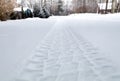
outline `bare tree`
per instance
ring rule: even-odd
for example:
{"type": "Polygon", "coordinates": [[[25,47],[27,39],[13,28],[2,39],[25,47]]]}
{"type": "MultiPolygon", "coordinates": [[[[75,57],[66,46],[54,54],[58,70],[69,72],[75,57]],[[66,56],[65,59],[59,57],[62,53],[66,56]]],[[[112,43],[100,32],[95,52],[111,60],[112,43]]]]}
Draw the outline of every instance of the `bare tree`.
{"type": "Polygon", "coordinates": [[[63,1],[62,0],[58,0],[58,15],[62,15],[63,9],[63,1]]]}
{"type": "Polygon", "coordinates": [[[117,1],[118,0],[112,0],[112,11],[110,12],[114,13],[116,9],[117,1]]]}
{"type": "Polygon", "coordinates": [[[107,13],[108,9],[107,11],[108,7],[108,0],[106,0],[106,4],[105,13],[106,15],[107,13]]]}
{"type": "Polygon", "coordinates": [[[15,0],[0,0],[0,20],[6,20],[9,16],[13,10],[15,6],[15,0]]]}
{"type": "Polygon", "coordinates": [[[98,5],[96,0],[72,0],[73,6],[73,12],[78,13],[97,13],[98,5]]]}
{"type": "Polygon", "coordinates": [[[120,0],[118,0],[117,7],[117,12],[120,12],[120,0]]]}

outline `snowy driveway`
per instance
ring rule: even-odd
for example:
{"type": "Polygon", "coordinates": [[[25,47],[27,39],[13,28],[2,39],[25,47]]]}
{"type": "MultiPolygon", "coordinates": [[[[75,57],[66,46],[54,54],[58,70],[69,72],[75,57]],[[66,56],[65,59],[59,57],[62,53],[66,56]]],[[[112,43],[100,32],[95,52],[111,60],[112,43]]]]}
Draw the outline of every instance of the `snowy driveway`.
{"type": "MultiPolygon", "coordinates": [[[[104,16],[103,19],[101,17],[100,21],[93,19],[89,19],[94,15],[87,16],[86,18],[86,15],[82,15],[81,17],[77,16],[75,16],[80,18],[65,17],[67,18],[61,17],[55,18],[55,19],[52,23],[48,23],[49,19],[47,22],[47,25],[41,28],[38,27],[41,27],[37,25],[39,23],[35,23],[38,28],[36,29],[31,26],[32,27],[31,32],[29,31],[26,35],[26,31],[30,28],[27,28],[25,32],[24,27],[23,28],[24,34],[20,33],[18,38],[16,39],[20,39],[22,40],[16,43],[24,46],[17,46],[19,47],[15,49],[18,50],[15,52],[16,53],[10,51],[10,53],[15,53],[14,54],[11,59],[14,57],[18,58],[17,54],[22,57],[17,61],[20,61],[16,63],[18,63],[22,62],[22,64],[16,64],[20,67],[18,69],[11,67],[11,73],[13,69],[16,69],[12,77],[15,77],[10,80],[11,81],[119,81],[120,79],[120,71],[119,66],[120,64],[115,61],[113,63],[113,60],[117,58],[118,59],[119,58],[114,55],[118,53],[112,54],[110,58],[108,57],[105,50],[108,52],[112,53],[113,50],[112,51],[107,49],[107,44],[111,43],[110,47],[111,46],[115,47],[113,42],[108,42],[109,39],[101,38],[103,37],[112,36],[109,38],[113,38],[116,34],[117,39],[116,40],[119,41],[119,35],[120,30],[119,25],[119,19],[118,21],[116,20],[114,21],[104,16]],[[41,33],[36,32],[37,30],[38,29],[41,30],[41,33]],[[103,46],[102,51],[97,47],[102,47],[103,46]],[[19,48],[24,50],[22,50],[18,52],[19,48]],[[28,50],[25,53],[24,49],[28,50]],[[104,22],[104,17],[106,18],[104,22]],[[105,26],[105,27],[101,27],[101,26],[105,26]],[[30,33],[30,37],[28,37],[29,35],[30,33]],[[27,45],[23,45],[26,44],[27,42],[27,45]],[[88,21],[87,19],[88,16],[88,21]],[[56,21],[57,18],[57,23],[56,21]],[[43,35],[40,34],[42,33],[43,35]],[[27,40],[26,42],[24,41],[27,40]],[[25,46],[27,47],[22,47],[25,46]]],[[[94,18],[100,18],[95,15],[94,18]]],[[[34,20],[30,20],[28,23],[32,22],[34,20]]],[[[5,66],[2,62],[1,60],[1,65],[5,66]]],[[[115,19],[120,18],[118,15],[115,19]]],[[[117,48],[119,49],[120,47],[118,44],[117,48]]],[[[8,53],[9,52],[5,53],[7,55],[8,53]]],[[[16,61],[14,58],[13,61],[16,61]]],[[[119,42],[115,43],[119,44],[119,42]]],[[[4,78],[1,80],[5,80],[4,78]]],[[[119,50],[118,55],[120,52],[119,50]]],[[[8,61],[6,64],[9,63],[8,61]]],[[[7,45],[10,46],[12,45],[7,45]]],[[[14,49],[16,48],[11,48],[14,49]]],[[[12,62],[15,63],[17,62],[12,62]]],[[[11,76],[6,76],[9,77],[11,76]]]]}

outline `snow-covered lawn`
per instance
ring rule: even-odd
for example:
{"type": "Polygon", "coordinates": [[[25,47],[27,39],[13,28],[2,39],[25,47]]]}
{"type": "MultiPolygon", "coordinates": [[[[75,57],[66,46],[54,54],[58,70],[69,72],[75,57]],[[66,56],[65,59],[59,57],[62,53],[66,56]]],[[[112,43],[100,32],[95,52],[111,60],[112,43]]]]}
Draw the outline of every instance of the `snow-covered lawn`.
{"type": "Polygon", "coordinates": [[[41,19],[37,18],[22,20],[0,22],[0,81],[119,81],[120,79],[120,65],[119,61],[120,53],[120,14],[110,14],[106,15],[92,14],[74,14],[66,17],[64,16],[59,17],[55,16],[51,17],[48,19],[41,19]]]}

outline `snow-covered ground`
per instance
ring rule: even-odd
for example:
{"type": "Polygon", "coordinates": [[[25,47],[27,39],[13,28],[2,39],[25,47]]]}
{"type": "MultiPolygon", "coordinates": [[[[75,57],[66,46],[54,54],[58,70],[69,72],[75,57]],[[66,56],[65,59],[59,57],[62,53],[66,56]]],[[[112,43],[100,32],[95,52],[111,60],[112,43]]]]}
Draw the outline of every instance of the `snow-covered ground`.
{"type": "Polygon", "coordinates": [[[18,67],[19,69],[21,65],[23,60],[27,58],[25,57],[28,57],[35,48],[44,37],[54,24],[56,21],[56,19],[43,20],[38,18],[33,20],[32,19],[22,20],[12,21],[0,22],[0,81],[11,81],[10,78],[15,75],[12,74],[17,71],[16,70],[18,67]]]}
{"type": "Polygon", "coordinates": [[[40,19],[36,18],[32,19],[20,20],[12,21],[0,22],[0,81],[120,81],[120,65],[119,61],[120,53],[120,18],[120,14],[110,14],[106,15],[90,14],[74,14],[66,17],[64,16],[59,17],[55,16],[51,17],[48,19],[40,19]]]}

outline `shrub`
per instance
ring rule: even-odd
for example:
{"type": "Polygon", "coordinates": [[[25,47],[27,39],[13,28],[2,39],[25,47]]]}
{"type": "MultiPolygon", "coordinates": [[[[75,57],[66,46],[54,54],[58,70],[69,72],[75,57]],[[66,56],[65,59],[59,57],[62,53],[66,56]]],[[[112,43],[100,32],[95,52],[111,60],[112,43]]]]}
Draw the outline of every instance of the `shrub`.
{"type": "Polygon", "coordinates": [[[13,9],[15,5],[15,0],[0,0],[0,20],[3,21],[7,20],[9,17],[9,16],[13,10],[13,9]]]}

